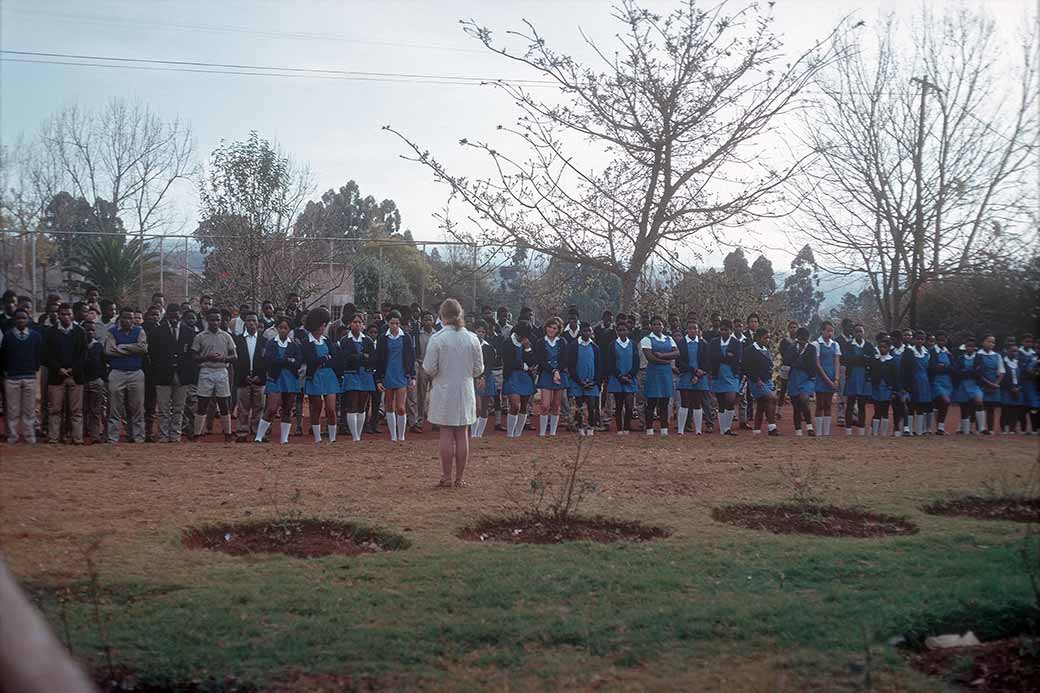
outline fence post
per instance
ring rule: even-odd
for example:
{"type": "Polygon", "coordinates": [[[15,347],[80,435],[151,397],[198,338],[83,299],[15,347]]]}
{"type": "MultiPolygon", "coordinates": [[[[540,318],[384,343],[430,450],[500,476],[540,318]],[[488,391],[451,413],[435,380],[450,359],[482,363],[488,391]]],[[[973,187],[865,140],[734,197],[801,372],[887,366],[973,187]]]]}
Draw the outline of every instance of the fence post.
{"type": "Polygon", "coordinates": [[[185,235],[184,242],[184,298],[185,302],[190,301],[189,288],[189,273],[188,269],[189,251],[188,239],[185,235]]]}
{"type": "Polygon", "coordinates": [[[165,300],[164,281],[164,238],[160,235],[159,242],[160,268],[159,287],[159,292],[164,294],[164,298],[165,300]]]}
{"type": "Polygon", "coordinates": [[[37,306],[37,272],[36,268],[37,262],[37,238],[39,231],[34,229],[32,233],[31,252],[31,293],[34,310],[37,306]]]}
{"type": "Polygon", "coordinates": [[[478,250],[476,244],[474,244],[472,250],[472,273],[473,277],[472,282],[472,298],[471,315],[476,317],[478,314],[477,299],[477,254],[478,250]]]}

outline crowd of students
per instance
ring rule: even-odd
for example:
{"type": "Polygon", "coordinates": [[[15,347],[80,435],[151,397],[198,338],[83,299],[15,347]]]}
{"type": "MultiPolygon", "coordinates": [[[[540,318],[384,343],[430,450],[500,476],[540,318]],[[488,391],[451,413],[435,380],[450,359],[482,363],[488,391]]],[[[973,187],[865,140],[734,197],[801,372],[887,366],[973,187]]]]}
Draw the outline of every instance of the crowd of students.
{"type": "MultiPolygon", "coordinates": [[[[495,429],[514,439],[530,428],[540,436],[556,436],[560,423],[584,436],[613,428],[620,436],[639,429],[650,435],[719,433],[734,437],[741,428],[778,437],[777,421],[789,400],[796,435],[829,436],[835,417],[848,435],[944,435],[951,404],[961,413],[957,433],[1040,433],[1034,336],[1007,337],[999,350],[992,334],[958,336],[955,346],[946,334],[906,330],[866,337],[862,324],[822,322],[817,339],[793,320],[776,346],[756,315],[732,321],[714,313],[703,328],[696,316],[615,315],[606,310],[594,326],[580,320],[576,308],[538,324],[530,308],[522,308],[515,321],[507,308],[486,307],[466,325],[480,338],[486,371],[474,383],[478,406],[472,437],[484,437],[493,416],[495,429]]],[[[385,304],[371,314],[348,304],[334,321],[325,305],[304,311],[297,295],[288,296],[284,308],[264,300],[258,313],[246,304],[235,310],[215,307],[211,296],[201,295],[197,305],[170,303],[157,293],[146,311],[116,306],[88,288],[82,301],[67,303],[52,295],[43,314],[34,319],[31,300],[6,291],[0,316],[0,361],[8,442],[35,442],[39,431],[51,443],[120,442],[172,442],[204,436],[219,415],[225,440],[285,443],[308,422],[314,442],[335,442],[341,432],[357,443],[385,420],[391,441],[404,442],[407,431],[423,431],[431,383],[421,367],[430,337],[441,328],[435,313],[415,304],[403,308],[385,304]]]]}

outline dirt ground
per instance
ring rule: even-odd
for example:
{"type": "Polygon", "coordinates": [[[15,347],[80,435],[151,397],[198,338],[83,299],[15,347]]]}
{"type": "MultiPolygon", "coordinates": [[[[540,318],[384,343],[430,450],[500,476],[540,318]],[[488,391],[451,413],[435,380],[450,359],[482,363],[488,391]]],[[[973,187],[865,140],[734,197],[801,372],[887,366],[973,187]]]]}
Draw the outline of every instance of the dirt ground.
{"type": "MultiPolygon", "coordinates": [[[[530,463],[575,454],[577,437],[561,433],[557,438],[508,440],[501,436],[474,442],[466,489],[434,489],[439,474],[436,434],[411,435],[405,444],[393,444],[384,438],[355,445],[348,439],[320,447],[301,442],[287,446],[209,442],[172,444],[6,447],[0,453],[0,546],[15,575],[44,585],[80,578],[81,547],[86,537],[102,536],[106,569],[125,576],[184,578],[209,559],[206,552],[186,552],[180,544],[180,531],[190,526],[268,517],[286,513],[356,520],[404,534],[419,553],[463,541],[455,535],[460,528],[485,516],[519,510],[530,484],[530,463]]],[[[787,501],[793,493],[790,463],[797,464],[796,474],[811,480],[813,493],[827,503],[862,505],[871,511],[911,516],[923,529],[951,520],[925,514],[920,506],[945,494],[1025,491],[1040,447],[1040,438],[1017,436],[882,439],[836,436],[820,439],[745,435],[733,439],[719,436],[654,438],[600,434],[593,437],[589,475],[599,489],[582,510],[670,527],[673,540],[732,538],[745,530],[712,521],[711,508],[726,502],[787,501]]]]}

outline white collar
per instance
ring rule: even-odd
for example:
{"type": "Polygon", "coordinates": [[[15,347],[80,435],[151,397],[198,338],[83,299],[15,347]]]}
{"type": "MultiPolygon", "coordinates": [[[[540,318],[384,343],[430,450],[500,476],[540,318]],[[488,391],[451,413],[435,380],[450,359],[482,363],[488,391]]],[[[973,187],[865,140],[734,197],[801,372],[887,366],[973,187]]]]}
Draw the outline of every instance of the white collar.
{"type": "Polygon", "coordinates": [[[912,348],[917,357],[921,357],[927,355],[929,350],[926,346],[922,345],[920,348],[913,346],[912,348]]]}
{"type": "Polygon", "coordinates": [[[978,350],[975,351],[970,354],[969,355],[965,349],[963,355],[966,359],[973,360],[975,357],[979,352],[978,350]]]}
{"type": "Polygon", "coordinates": [[[384,335],[389,339],[398,339],[404,336],[404,331],[399,329],[397,335],[393,335],[389,329],[388,329],[384,335]]]}
{"type": "Polygon", "coordinates": [[[326,336],[322,335],[321,337],[316,339],[313,334],[308,332],[308,338],[310,343],[319,344],[323,344],[326,340],[326,336]]]}
{"type": "Polygon", "coordinates": [[[975,353],[979,353],[987,356],[991,356],[996,352],[989,350],[984,349],[980,349],[975,353]]]}
{"type": "Polygon", "coordinates": [[[888,354],[880,355],[876,359],[882,362],[885,362],[893,359],[893,357],[891,353],[886,353],[888,354]]]}
{"type": "Polygon", "coordinates": [[[511,333],[510,336],[511,340],[514,345],[515,346],[520,347],[522,346],[522,342],[518,339],[515,333],[511,333]]]}
{"type": "Polygon", "coordinates": [[[1031,357],[1035,355],[1035,349],[1033,348],[1020,347],[1019,350],[1020,353],[1024,353],[1031,357]]]}
{"type": "Polygon", "coordinates": [[[942,347],[936,343],[932,348],[937,354],[946,353],[948,355],[949,351],[947,347],[942,347]]]}
{"type": "Polygon", "coordinates": [[[559,339],[559,336],[556,337],[550,340],[549,336],[545,336],[544,341],[551,347],[555,347],[556,344],[559,339]]]}
{"type": "Polygon", "coordinates": [[[834,340],[825,340],[821,335],[816,341],[820,344],[828,348],[834,343],[834,340]]]}
{"type": "Polygon", "coordinates": [[[699,343],[701,340],[699,336],[692,338],[689,337],[689,335],[686,335],[685,338],[686,343],[699,343]]]}
{"type": "Polygon", "coordinates": [[[770,353],[768,347],[764,347],[760,346],[757,342],[752,342],[753,347],[762,353],[768,354],[770,353]]]}
{"type": "Polygon", "coordinates": [[[282,340],[280,336],[276,336],[274,339],[277,345],[283,348],[287,348],[291,341],[291,336],[284,341],[282,340]]]}
{"type": "Polygon", "coordinates": [[[1012,358],[1010,356],[1004,355],[1004,361],[1007,365],[1012,366],[1017,366],[1018,357],[1012,358]]]}
{"type": "Polygon", "coordinates": [[[615,338],[615,342],[623,348],[627,348],[628,345],[630,341],[627,337],[623,340],[619,337],[615,338]]]}
{"type": "Polygon", "coordinates": [[[851,344],[860,348],[862,348],[865,346],[866,342],[865,337],[857,342],[855,339],[848,340],[851,344]]]}
{"type": "Polygon", "coordinates": [[[65,334],[67,334],[72,331],[77,326],[73,323],[67,328],[63,327],[59,322],[55,327],[59,330],[65,334]]]}
{"type": "Polygon", "coordinates": [[[732,341],[733,337],[732,333],[727,339],[723,340],[720,337],[720,346],[724,347],[728,347],[728,344],[732,341]]]}
{"type": "Polygon", "coordinates": [[[578,338],[580,331],[580,323],[578,328],[573,329],[569,327],[565,327],[565,331],[570,334],[572,338],[578,338]]]}
{"type": "Polygon", "coordinates": [[[250,334],[247,332],[243,332],[242,336],[247,339],[253,339],[255,340],[259,335],[259,333],[250,334]]]}
{"type": "Polygon", "coordinates": [[[352,333],[348,332],[347,336],[356,343],[362,343],[367,336],[363,333],[359,333],[356,338],[352,333]]]}
{"type": "Polygon", "coordinates": [[[593,343],[591,339],[586,340],[582,338],[578,338],[578,343],[583,346],[586,346],[593,343]]]}

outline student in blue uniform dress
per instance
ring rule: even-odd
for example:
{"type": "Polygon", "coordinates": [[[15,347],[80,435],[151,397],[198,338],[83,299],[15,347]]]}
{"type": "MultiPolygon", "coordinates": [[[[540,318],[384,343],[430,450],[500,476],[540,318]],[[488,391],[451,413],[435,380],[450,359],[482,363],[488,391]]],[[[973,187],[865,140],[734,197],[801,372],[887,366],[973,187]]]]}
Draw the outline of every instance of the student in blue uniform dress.
{"type": "Polygon", "coordinates": [[[803,426],[809,436],[815,436],[809,404],[809,399],[815,391],[815,380],[818,368],[816,346],[809,342],[810,334],[806,327],[798,327],[795,336],[795,341],[788,350],[788,361],[791,365],[788,387],[788,393],[792,403],[795,432],[796,436],[803,436],[803,426]]]}
{"type": "Polygon", "coordinates": [[[339,347],[344,374],[342,382],[342,389],[346,399],[346,417],[348,428],[355,443],[360,441],[365,428],[365,421],[370,399],[376,390],[375,381],[372,373],[375,357],[375,342],[364,333],[364,325],[361,315],[355,314],[349,318],[349,332],[340,339],[339,347]]]}
{"type": "Polygon", "coordinates": [[[978,353],[977,357],[980,361],[980,378],[979,382],[983,392],[983,405],[986,415],[986,429],[983,433],[991,436],[996,424],[996,409],[1001,401],[1001,382],[1004,378],[1004,362],[1001,354],[995,350],[995,335],[986,333],[981,340],[981,348],[978,353]]]}
{"type": "Polygon", "coordinates": [[[1038,363],[1034,336],[1028,332],[1022,335],[1019,357],[1024,397],[1032,435],[1040,435],[1040,398],[1038,394],[1036,376],[1037,378],[1038,363]]]}
{"type": "Polygon", "coordinates": [[[936,435],[945,435],[945,423],[950,405],[953,397],[953,358],[948,348],[948,338],[945,332],[939,330],[935,335],[935,343],[931,350],[931,358],[929,366],[930,384],[936,412],[936,435]]]}
{"type": "Polygon", "coordinates": [[[764,417],[768,426],[768,436],[780,436],[775,417],[777,398],[773,387],[772,376],[773,358],[769,348],[769,333],[767,328],[761,327],[755,330],[753,343],[743,351],[742,370],[747,380],[748,393],[754,404],[754,425],[753,434],[760,434],[764,417]]]}
{"type": "Polygon", "coordinates": [[[263,355],[267,374],[264,391],[266,398],[265,411],[259,422],[255,442],[262,442],[277,413],[281,408],[280,427],[280,444],[287,444],[292,426],[291,418],[295,397],[299,389],[297,371],[300,360],[299,346],[292,340],[290,319],[282,316],[275,324],[277,337],[267,341],[263,355]]]}
{"type": "Polygon", "coordinates": [[[512,330],[508,339],[504,340],[504,347],[502,355],[503,367],[503,391],[508,400],[507,429],[507,438],[517,438],[521,436],[527,417],[528,403],[535,390],[534,382],[531,372],[536,362],[533,348],[530,343],[531,325],[525,321],[519,321],[512,330]]]}
{"type": "Polygon", "coordinates": [[[322,440],[321,435],[320,418],[323,406],[326,420],[329,442],[334,443],[336,439],[336,395],[340,390],[339,378],[333,367],[338,357],[338,347],[326,337],[325,333],[331,318],[327,310],[321,307],[308,311],[304,321],[304,327],[307,335],[301,346],[301,353],[306,369],[304,391],[308,398],[310,422],[315,444],[320,444],[322,440]]]}
{"type": "Polygon", "coordinates": [[[568,379],[564,365],[565,343],[560,334],[563,322],[557,317],[552,317],[543,325],[544,337],[536,342],[535,347],[536,359],[538,367],[538,378],[537,385],[540,395],[539,437],[556,435],[559,421],[561,404],[568,385],[568,379]]]}
{"type": "Polygon", "coordinates": [[[493,327],[483,321],[478,321],[475,327],[476,334],[480,343],[485,371],[474,381],[475,394],[477,405],[477,420],[471,427],[471,437],[476,438],[482,438],[488,419],[488,412],[493,406],[498,397],[498,391],[492,370],[498,358],[495,347],[488,341],[489,327],[493,331],[493,327]]]}
{"type": "Polygon", "coordinates": [[[986,430],[985,413],[983,406],[983,393],[980,385],[981,379],[981,360],[976,349],[976,341],[974,337],[966,336],[961,351],[954,356],[953,363],[953,369],[957,385],[954,395],[954,400],[959,405],[961,420],[960,433],[965,435],[971,433],[971,418],[975,418],[978,433],[982,433],[986,430]]]}
{"type": "MultiPolygon", "coordinates": [[[[889,409],[897,395],[898,381],[898,362],[890,352],[890,340],[886,335],[880,334],[877,338],[877,352],[870,360],[868,366],[868,374],[870,379],[873,407],[872,435],[889,436],[889,409]]],[[[901,432],[896,428],[896,434],[901,432]]]]}
{"type": "Polygon", "coordinates": [[[607,381],[607,393],[614,398],[614,411],[616,431],[618,435],[629,435],[634,407],[634,399],[637,389],[637,382],[640,366],[639,350],[633,340],[629,338],[629,325],[627,320],[619,319],[615,327],[616,337],[608,346],[603,356],[604,376],[607,381]]]}
{"type": "Polygon", "coordinates": [[[787,335],[780,340],[778,351],[781,361],[781,366],[779,376],[779,394],[777,406],[777,417],[779,420],[782,416],[782,410],[788,395],[788,390],[791,366],[792,364],[786,360],[786,355],[792,353],[792,349],[796,344],[796,336],[799,325],[797,321],[789,320],[787,326],[787,335]]]}
{"type": "Polygon", "coordinates": [[[845,397],[845,426],[847,435],[852,435],[853,418],[861,436],[866,434],[866,403],[872,392],[871,384],[867,374],[867,366],[877,353],[874,345],[865,340],[865,327],[861,324],[855,324],[852,330],[852,338],[841,340],[841,362],[845,367],[845,380],[843,390],[845,397]]]}
{"type": "Polygon", "coordinates": [[[679,373],[678,389],[680,397],[680,404],[677,415],[677,427],[679,435],[684,435],[688,415],[692,409],[695,435],[702,435],[703,413],[706,393],[710,390],[708,355],[708,346],[701,337],[697,320],[688,318],[686,322],[686,335],[678,342],[679,357],[675,362],[679,373]]]}
{"type": "Polygon", "coordinates": [[[647,362],[644,381],[645,415],[645,428],[647,435],[653,435],[655,415],[660,421],[660,433],[662,437],[668,435],[668,403],[671,399],[673,386],[672,371],[672,362],[678,358],[679,352],[673,338],[664,332],[664,320],[659,316],[652,316],[650,324],[650,333],[643,337],[640,343],[640,349],[647,362]]]}
{"type": "Polygon", "coordinates": [[[711,390],[718,400],[720,431],[722,435],[737,435],[731,428],[736,413],[735,409],[741,382],[741,373],[740,364],[744,353],[738,336],[733,333],[730,320],[722,320],[719,329],[719,335],[710,341],[708,348],[708,356],[711,390]]]}
{"type": "Polygon", "coordinates": [[[406,406],[408,389],[415,389],[415,364],[414,341],[401,329],[401,314],[393,309],[389,314],[388,328],[385,334],[381,335],[376,347],[375,358],[377,389],[384,394],[384,410],[392,442],[404,442],[407,427],[406,406]]]}
{"type": "Polygon", "coordinates": [[[926,435],[926,414],[931,411],[932,403],[932,397],[929,376],[929,366],[931,358],[931,353],[926,345],[926,334],[919,330],[913,333],[913,345],[907,348],[903,353],[900,366],[900,374],[904,391],[909,394],[910,410],[914,422],[913,435],[926,435]]]}
{"type": "Polygon", "coordinates": [[[821,325],[821,335],[816,342],[817,358],[817,366],[815,386],[816,399],[815,406],[815,422],[818,435],[829,436],[831,431],[832,413],[832,403],[835,392],[839,390],[838,377],[841,351],[838,342],[833,339],[834,333],[834,325],[830,320],[824,320],[821,325]]]}
{"type": "Polygon", "coordinates": [[[1008,337],[1006,341],[1005,352],[1003,356],[1004,376],[1001,381],[1001,428],[1004,435],[1015,434],[1017,427],[1021,433],[1025,433],[1025,402],[1021,367],[1020,352],[1014,337],[1008,337]]]}
{"type": "Polygon", "coordinates": [[[579,421],[579,435],[592,436],[595,429],[599,424],[599,385],[601,378],[601,362],[599,348],[592,338],[592,327],[583,322],[579,328],[578,339],[569,343],[566,358],[566,362],[569,379],[569,394],[574,400],[573,410],[579,421]],[[584,404],[588,413],[583,427],[580,422],[580,410],[584,404]]]}

